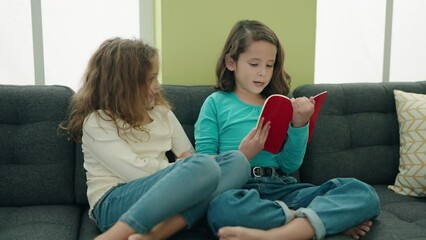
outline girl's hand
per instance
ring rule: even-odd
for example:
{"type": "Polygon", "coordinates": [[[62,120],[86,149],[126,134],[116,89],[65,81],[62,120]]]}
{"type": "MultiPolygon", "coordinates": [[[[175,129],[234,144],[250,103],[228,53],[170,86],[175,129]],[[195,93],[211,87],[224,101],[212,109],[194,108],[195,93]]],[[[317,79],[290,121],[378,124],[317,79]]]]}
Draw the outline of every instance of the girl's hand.
{"type": "Polygon", "coordinates": [[[301,127],[306,125],[308,122],[314,111],[315,99],[314,101],[313,97],[309,98],[309,99],[305,97],[298,97],[300,98],[291,99],[292,103],[293,111],[292,123],[295,128],[301,127]]]}
{"type": "Polygon", "coordinates": [[[191,155],[191,152],[185,151],[187,152],[183,152],[180,156],[177,157],[176,161],[181,159],[184,158],[185,158],[191,155]]]}
{"type": "Polygon", "coordinates": [[[251,130],[249,134],[243,139],[239,146],[238,150],[244,154],[248,160],[250,160],[255,156],[262,150],[263,150],[269,131],[270,127],[270,121],[265,124],[264,123],[264,119],[262,118],[259,123],[257,127],[251,130]]]}

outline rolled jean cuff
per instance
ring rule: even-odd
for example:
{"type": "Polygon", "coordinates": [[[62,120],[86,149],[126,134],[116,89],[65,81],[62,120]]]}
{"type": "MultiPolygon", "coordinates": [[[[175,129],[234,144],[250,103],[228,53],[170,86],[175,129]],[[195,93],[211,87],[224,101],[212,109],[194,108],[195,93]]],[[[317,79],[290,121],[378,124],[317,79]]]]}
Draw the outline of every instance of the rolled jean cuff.
{"type": "Polygon", "coordinates": [[[277,203],[282,209],[285,215],[286,219],[285,223],[283,224],[286,224],[290,222],[294,217],[294,216],[291,212],[287,205],[283,202],[279,200],[276,200],[275,203],[277,203]]]}
{"type": "Polygon", "coordinates": [[[182,213],[180,213],[181,217],[182,217],[186,224],[186,229],[189,229],[193,227],[197,221],[197,219],[192,215],[190,211],[185,211],[182,213]]]}
{"type": "Polygon", "coordinates": [[[321,220],[317,214],[312,210],[307,208],[300,208],[295,212],[295,216],[298,217],[306,217],[310,223],[313,228],[315,232],[315,240],[321,240],[325,238],[325,234],[326,234],[325,228],[321,220]]]}
{"type": "Polygon", "coordinates": [[[123,221],[124,222],[131,227],[134,231],[143,235],[145,235],[150,231],[145,227],[143,226],[138,222],[131,216],[129,214],[125,214],[120,217],[119,221],[123,221]]]}

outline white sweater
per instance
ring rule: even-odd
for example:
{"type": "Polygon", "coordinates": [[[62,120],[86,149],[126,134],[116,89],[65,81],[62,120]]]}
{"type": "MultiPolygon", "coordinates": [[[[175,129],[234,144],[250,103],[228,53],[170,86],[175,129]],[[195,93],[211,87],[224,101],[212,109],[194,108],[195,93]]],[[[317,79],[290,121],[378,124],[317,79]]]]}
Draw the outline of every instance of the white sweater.
{"type": "MultiPolygon", "coordinates": [[[[103,111],[99,111],[103,118],[100,117],[95,113],[90,114],[85,120],[83,126],[82,147],[84,155],[84,167],[87,172],[87,194],[90,207],[89,216],[95,205],[106,192],[113,187],[121,183],[125,183],[140,178],[145,177],[165,168],[170,164],[165,154],[168,150],[172,150],[175,155],[179,157],[184,151],[194,152],[193,147],[185,133],[181,125],[172,111],[162,106],[157,106],[148,112],[153,121],[143,127],[149,130],[149,136],[145,132],[133,130],[124,141],[117,133],[117,129],[112,121],[108,121],[109,119],[103,111]]],[[[125,125],[124,120],[118,123],[125,125]]]]}

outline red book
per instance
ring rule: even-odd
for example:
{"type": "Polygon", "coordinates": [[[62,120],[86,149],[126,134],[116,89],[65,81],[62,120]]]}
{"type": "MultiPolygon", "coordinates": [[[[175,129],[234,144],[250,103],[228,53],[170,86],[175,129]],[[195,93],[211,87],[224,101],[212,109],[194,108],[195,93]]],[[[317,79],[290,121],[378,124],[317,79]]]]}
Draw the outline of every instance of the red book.
{"type": "MultiPolygon", "coordinates": [[[[269,132],[268,137],[265,143],[264,150],[275,154],[280,151],[287,137],[287,133],[289,125],[292,119],[293,114],[293,110],[291,100],[287,97],[283,95],[277,94],[273,94],[266,99],[261,113],[258,121],[258,123],[263,116],[265,123],[269,121],[271,126],[269,132]]],[[[314,127],[319,114],[328,93],[329,92],[325,91],[314,96],[315,103],[314,112],[310,119],[309,128],[308,143],[310,139],[313,132],[314,127]]]]}

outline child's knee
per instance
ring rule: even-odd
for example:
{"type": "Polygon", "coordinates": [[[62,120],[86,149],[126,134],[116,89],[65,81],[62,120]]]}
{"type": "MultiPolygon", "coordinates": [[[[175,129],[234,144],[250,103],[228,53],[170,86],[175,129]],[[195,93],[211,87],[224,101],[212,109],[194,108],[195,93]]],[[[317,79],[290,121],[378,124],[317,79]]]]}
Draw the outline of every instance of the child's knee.
{"type": "Polygon", "coordinates": [[[201,180],[206,181],[210,183],[216,183],[215,188],[216,188],[220,180],[221,176],[221,170],[214,158],[208,155],[200,154],[195,154],[192,159],[189,159],[188,164],[192,165],[191,169],[192,171],[191,173],[195,179],[201,183],[201,180]]]}
{"type": "Polygon", "coordinates": [[[247,180],[251,177],[250,170],[251,172],[251,167],[250,163],[247,159],[244,154],[243,154],[239,151],[231,151],[230,153],[232,157],[233,161],[233,163],[237,166],[234,168],[237,168],[240,173],[246,173],[245,176],[247,179],[247,180]]]}
{"type": "Polygon", "coordinates": [[[243,215],[245,211],[240,211],[240,208],[244,207],[240,200],[244,195],[245,190],[238,189],[240,190],[230,190],[223,193],[218,196],[211,201],[208,212],[207,216],[209,225],[213,233],[217,234],[217,232],[221,227],[228,226],[234,226],[239,225],[238,221],[245,217],[243,215]]]}
{"type": "Polygon", "coordinates": [[[215,172],[216,174],[220,174],[221,170],[220,171],[220,167],[216,161],[212,156],[204,154],[197,154],[197,160],[195,160],[199,162],[201,169],[199,170],[204,170],[208,172],[215,172]]]}
{"type": "Polygon", "coordinates": [[[232,163],[237,164],[239,167],[247,170],[247,172],[250,172],[250,164],[244,154],[239,151],[235,150],[234,150],[224,153],[224,156],[232,161],[232,163]]]}
{"type": "Polygon", "coordinates": [[[380,200],[378,195],[374,188],[370,185],[364,182],[354,178],[349,178],[350,182],[350,187],[353,191],[357,191],[359,196],[364,199],[360,202],[364,203],[365,207],[365,208],[370,209],[370,211],[372,215],[372,217],[378,216],[380,212],[380,200]]]}
{"type": "Polygon", "coordinates": [[[374,217],[378,216],[380,213],[380,200],[378,195],[374,188],[370,185],[366,183],[362,182],[358,180],[360,185],[362,185],[363,193],[365,195],[366,201],[366,206],[367,206],[372,209],[371,210],[374,217]]]}
{"type": "MultiPolygon", "coordinates": [[[[251,176],[250,171],[251,171],[251,167],[249,162],[245,156],[239,151],[229,151],[220,155],[218,160],[223,167],[224,168],[226,168],[225,172],[230,178],[230,179],[234,179],[238,184],[239,185],[243,184],[247,182],[251,176]]],[[[238,188],[240,187],[242,186],[238,186],[238,188]]]]}

